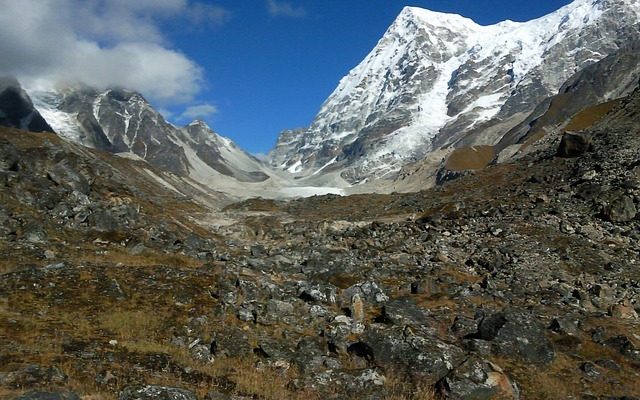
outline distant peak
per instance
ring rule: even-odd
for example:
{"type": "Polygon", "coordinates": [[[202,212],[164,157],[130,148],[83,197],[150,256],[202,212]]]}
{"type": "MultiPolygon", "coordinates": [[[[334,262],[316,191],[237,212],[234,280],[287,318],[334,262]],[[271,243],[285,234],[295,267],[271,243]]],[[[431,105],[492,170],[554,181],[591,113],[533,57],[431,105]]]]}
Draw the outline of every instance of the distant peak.
{"type": "Polygon", "coordinates": [[[398,17],[398,20],[408,20],[417,21],[435,26],[446,27],[450,29],[454,29],[458,26],[479,26],[476,22],[469,18],[453,13],[440,12],[422,8],[410,6],[405,6],[398,17]]]}
{"type": "Polygon", "coordinates": [[[197,119],[193,121],[187,126],[192,127],[200,127],[205,129],[212,130],[208,125],[207,123],[202,120],[198,119],[197,119]]]}

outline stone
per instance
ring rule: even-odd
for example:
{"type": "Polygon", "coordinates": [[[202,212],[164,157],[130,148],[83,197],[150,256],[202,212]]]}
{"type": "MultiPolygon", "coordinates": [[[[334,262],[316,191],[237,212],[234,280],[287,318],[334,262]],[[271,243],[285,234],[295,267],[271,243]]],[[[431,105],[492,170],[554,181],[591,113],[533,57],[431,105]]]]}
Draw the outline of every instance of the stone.
{"type": "Polygon", "coordinates": [[[607,339],[602,342],[605,346],[611,347],[616,350],[621,354],[637,362],[640,362],[640,346],[636,346],[633,340],[628,337],[624,335],[619,335],[607,339]]]}
{"type": "Polygon", "coordinates": [[[451,327],[451,330],[457,337],[461,338],[473,336],[478,330],[479,321],[461,316],[456,316],[456,317],[451,327]]]}
{"type": "Polygon", "coordinates": [[[147,386],[125,388],[119,395],[118,400],[198,400],[195,394],[184,389],[179,388],[151,385],[145,385],[147,386]]]}
{"type": "Polygon", "coordinates": [[[553,331],[560,334],[564,335],[568,335],[575,336],[578,334],[578,325],[575,319],[568,317],[558,317],[553,319],[551,323],[549,328],[553,331]]]}
{"type": "Polygon", "coordinates": [[[349,306],[354,295],[358,294],[365,303],[372,304],[384,303],[390,299],[379,286],[374,282],[369,281],[356,284],[344,290],[342,294],[343,301],[349,306]]]}
{"type": "Polygon", "coordinates": [[[426,332],[416,329],[415,331],[401,327],[392,327],[385,329],[377,329],[373,328],[365,332],[361,339],[371,350],[371,361],[386,369],[403,371],[416,379],[420,379],[427,383],[434,384],[446,376],[465,360],[465,352],[457,347],[443,342],[436,337],[426,332]]]}
{"type": "Polygon", "coordinates": [[[117,230],[119,226],[119,223],[117,219],[113,214],[109,212],[104,210],[100,210],[93,213],[88,216],[88,223],[94,227],[98,231],[105,232],[110,231],[117,230]]]}
{"type": "Polygon", "coordinates": [[[66,383],[68,378],[57,366],[46,367],[37,365],[29,365],[22,368],[10,372],[0,378],[0,384],[11,387],[20,388],[27,388],[41,386],[58,385],[62,385],[66,383]]]}
{"type": "Polygon", "coordinates": [[[198,344],[190,348],[190,353],[193,359],[200,362],[205,363],[209,363],[213,362],[213,358],[210,350],[210,346],[202,345],[203,344],[198,344]]]}
{"type": "Polygon", "coordinates": [[[216,391],[210,391],[205,395],[204,400],[233,400],[233,399],[230,395],[216,391]]]}
{"type": "Polygon", "coordinates": [[[601,375],[596,366],[596,365],[590,362],[585,362],[580,365],[580,370],[588,377],[593,379],[598,377],[601,375]]]}
{"type": "Polygon", "coordinates": [[[630,306],[622,304],[617,304],[612,306],[611,306],[609,310],[609,314],[614,318],[630,320],[638,320],[638,315],[634,308],[630,306]]]}
{"type": "Polygon", "coordinates": [[[494,340],[500,330],[505,324],[507,320],[503,313],[496,313],[490,315],[483,318],[478,325],[478,330],[476,334],[471,337],[484,340],[494,340]]]}
{"type": "Polygon", "coordinates": [[[85,195],[89,194],[90,190],[90,186],[89,183],[85,177],[77,172],[69,165],[67,161],[61,161],[48,170],[47,174],[50,179],[58,185],[66,187],[73,191],[76,191],[85,195]]]}
{"type": "Polygon", "coordinates": [[[491,362],[475,356],[472,356],[456,369],[439,384],[441,391],[446,393],[448,398],[466,400],[516,399],[519,399],[519,391],[517,385],[511,381],[504,371],[497,365],[491,362]]]}
{"type": "Polygon", "coordinates": [[[13,400],[80,400],[80,397],[76,393],[65,391],[43,392],[45,391],[31,391],[18,396],[13,400]]]}
{"type": "Polygon", "coordinates": [[[370,385],[377,386],[383,386],[386,381],[386,376],[382,375],[376,371],[371,369],[363,371],[360,375],[355,378],[356,384],[357,384],[363,387],[369,387],[370,385]]]}
{"type": "Polygon", "coordinates": [[[215,336],[210,345],[211,355],[215,357],[223,357],[236,358],[248,356],[252,353],[253,348],[250,344],[247,332],[239,328],[231,327],[226,327],[218,332],[215,336]]]}
{"type": "Polygon", "coordinates": [[[30,223],[24,227],[23,233],[23,237],[27,242],[34,243],[43,243],[47,242],[48,236],[44,228],[41,224],[30,223]]]}
{"type": "Polygon", "coordinates": [[[487,316],[480,322],[478,331],[472,338],[491,341],[493,353],[521,360],[528,363],[537,364],[547,364],[555,360],[555,352],[551,343],[544,333],[543,326],[532,316],[526,312],[511,311],[503,313],[498,313],[487,316]]]}
{"type": "Polygon", "coordinates": [[[628,222],[636,218],[637,213],[637,209],[632,198],[628,196],[621,196],[603,207],[602,214],[605,219],[612,222],[628,222]]]}
{"type": "Polygon", "coordinates": [[[392,300],[386,303],[382,308],[382,315],[374,320],[377,322],[402,326],[427,326],[433,322],[433,320],[429,318],[428,313],[422,308],[416,305],[412,298],[399,298],[401,299],[392,300]]]}
{"type": "Polygon", "coordinates": [[[593,149],[592,138],[589,134],[578,132],[572,132],[568,131],[563,134],[557,153],[558,156],[567,158],[578,157],[593,149]]]}
{"type": "Polygon", "coordinates": [[[365,317],[364,303],[360,295],[356,293],[351,300],[351,304],[350,308],[352,317],[354,321],[359,322],[364,321],[365,317]]]}
{"type": "Polygon", "coordinates": [[[410,290],[412,294],[418,294],[435,295],[440,293],[440,289],[435,279],[431,278],[426,278],[424,279],[418,280],[411,283],[410,290]]]}

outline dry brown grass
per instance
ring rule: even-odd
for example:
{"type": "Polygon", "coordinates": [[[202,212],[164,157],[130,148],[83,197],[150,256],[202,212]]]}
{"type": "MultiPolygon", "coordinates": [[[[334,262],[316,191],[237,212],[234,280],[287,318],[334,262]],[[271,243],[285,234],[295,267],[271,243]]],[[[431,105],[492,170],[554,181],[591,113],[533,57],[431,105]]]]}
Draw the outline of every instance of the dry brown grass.
{"type": "Polygon", "coordinates": [[[297,376],[297,372],[292,368],[285,370],[280,370],[268,367],[258,369],[246,360],[230,360],[228,363],[229,373],[228,377],[236,384],[236,393],[241,394],[258,395],[262,398],[271,400],[288,399],[306,399],[311,400],[315,398],[320,398],[316,394],[308,390],[300,391],[294,391],[289,388],[289,383],[294,376],[297,376]]]}
{"type": "Polygon", "coordinates": [[[528,135],[528,137],[524,142],[521,147],[521,151],[526,149],[537,142],[538,141],[545,137],[546,134],[544,130],[540,130],[534,131],[528,135]]]}
{"type": "Polygon", "coordinates": [[[138,267],[160,265],[169,265],[190,268],[197,268],[203,265],[202,261],[193,258],[185,255],[174,253],[165,253],[148,250],[138,254],[132,254],[122,248],[115,247],[111,247],[103,254],[98,254],[94,251],[84,251],[79,253],[75,256],[73,261],[79,264],[115,265],[120,264],[132,267],[138,267]]]}
{"type": "Polygon", "coordinates": [[[388,393],[384,398],[387,400],[437,400],[438,397],[432,384],[422,383],[415,384],[410,382],[407,378],[398,374],[390,373],[386,375],[385,387],[388,393]]]}
{"type": "Polygon", "coordinates": [[[19,396],[21,393],[20,391],[12,390],[7,388],[1,387],[0,388],[0,400],[4,400],[13,399],[19,396]]]}
{"type": "Polygon", "coordinates": [[[496,156],[493,146],[481,145],[483,146],[475,146],[456,149],[449,156],[445,164],[445,169],[452,171],[477,170],[485,168],[496,156]]]}
{"type": "Polygon", "coordinates": [[[141,311],[123,310],[117,310],[100,317],[98,322],[101,327],[113,333],[119,340],[128,341],[137,341],[137,339],[144,338],[153,340],[159,336],[160,330],[162,323],[159,315],[150,310],[141,311]]]}
{"type": "Polygon", "coordinates": [[[573,116],[565,128],[565,130],[578,131],[587,129],[599,122],[616,106],[621,102],[618,100],[614,100],[608,102],[589,107],[573,116]]]}

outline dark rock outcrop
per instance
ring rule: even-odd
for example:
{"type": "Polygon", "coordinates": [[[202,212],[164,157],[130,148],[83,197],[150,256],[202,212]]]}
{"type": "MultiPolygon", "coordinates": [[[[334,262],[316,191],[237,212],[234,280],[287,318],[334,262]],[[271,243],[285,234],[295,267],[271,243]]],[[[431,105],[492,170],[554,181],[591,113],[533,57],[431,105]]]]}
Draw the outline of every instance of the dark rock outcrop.
{"type": "Polygon", "coordinates": [[[53,132],[53,130],[36,109],[28,95],[21,87],[18,81],[12,78],[0,77],[0,126],[3,126],[36,132],[53,132]]]}

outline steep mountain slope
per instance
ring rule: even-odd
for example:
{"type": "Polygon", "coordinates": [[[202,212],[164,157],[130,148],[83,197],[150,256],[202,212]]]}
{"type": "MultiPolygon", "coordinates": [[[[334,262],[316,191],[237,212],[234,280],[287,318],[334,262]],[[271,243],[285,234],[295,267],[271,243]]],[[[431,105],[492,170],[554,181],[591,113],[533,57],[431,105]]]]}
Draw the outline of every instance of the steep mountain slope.
{"type": "Polygon", "coordinates": [[[394,177],[402,165],[425,156],[430,151],[452,145],[495,144],[510,129],[522,121],[540,101],[554,94],[572,74],[614,52],[626,43],[639,40],[640,4],[634,0],[577,0],[552,14],[524,23],[507,21],[491,26],[481,26],[466,18],[409,7],[405,8],[371,53],[341,81],[338,87],[324,104],[310,127],[299,134],[285,133],[271,154],[271,166],[294,172],[303,177],[322,169],[326,172],[337,171],[351,183],[359,183],[371,177],[394,177]]]}
{"type": "Polygon", "coordinates": [[[66,89],[59,92],[30,92],[36,106],[44,116],[62,136],[87,146],[116,153],[131,153],[158,167],[182,176],[192,176],[204,180],[203,175],[220,175],[247,182],[257,182],[268,179],[261,162],[244,152],[229,140],[218,135],[203,122],[197,121],[183,128],[178,128],[169,123],[138,93],[122,89],[114,89],[103,91],[85,88],[66,89]]]}
{"type": "Polygon", "coordinates": [[[598,104],[608,102],[625,96],[632,92],[640,84],[640,43],[633,43],[628,47],[624,48],[600,61],[585,68],[577,73],[564,83],[556,95],[547,99],[538,105],[534,111],[522,122],[505,134],[496,145],[496,153],[502,152],[507,146],[522,143],[536,135],[541,135],[564,123],[571,117],[585,109],[598,104]]]}
{"type": "Polygon", "coordinates": [[[48,132],[53,132],[53,130],[34,107],[29,97],[20,85],[18,81],[12,78],[4,77],[0,77],[0,126],[15,128],[37,132],[47,131],[48,132]]]}
{"type": "MultiPolygon", "coordinates": [[[[423,159],[403,166],[392,185],[373,187],[379,191],[388,191],[395,190],[405,192],[417,191],[436,184],[439,179],[451,179],[473,170],[477,171],[492,162],[507,162],[520,157],[536,149],[555,145],[560,135],[566,130],[584,130],[598,122],[623,98],[640,85],[640,44],[634,43],[576,73],[564,83],[556,95],[545,99],[520,123],[508,131],[494,146],[473,146],[444,149],[430,154],[423,159]]],[[[363,190],[371,189],[366,185],[360,185],[363,190]]]]}

